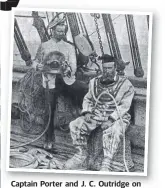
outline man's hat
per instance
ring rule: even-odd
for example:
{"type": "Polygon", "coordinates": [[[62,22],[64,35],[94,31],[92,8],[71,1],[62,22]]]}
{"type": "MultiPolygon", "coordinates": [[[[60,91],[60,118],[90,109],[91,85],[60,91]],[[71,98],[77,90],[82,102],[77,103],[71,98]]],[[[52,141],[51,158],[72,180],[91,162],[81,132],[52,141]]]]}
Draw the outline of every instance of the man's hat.
{"type": "Polygon", "coordinates": [[[106,54],[105,54],[101,56],[99,56],[98,60],[102,60],[102,63],[114,62],[117,63],[117,59],[114,57],[110,55],[106,54]]]}
{"type": "Polygon", "coordinates": [[[58,25],[64,25],[65,21],[65,18],[62,18],[55,16],[50,22],[48,25],[48,29],[52,29],[54,27],[58,25]]]}
{"type": "Polygon", "coordinates": [[[102,60],[103,65],[105,63],[111,62],[115,62],[115,64],[117,72],[123,71],[125,68],[130,62],[125,62],[121,59],[119,59],[113,56],[106,54],[103,55],[98,58],[98,60],[102,60]]]}

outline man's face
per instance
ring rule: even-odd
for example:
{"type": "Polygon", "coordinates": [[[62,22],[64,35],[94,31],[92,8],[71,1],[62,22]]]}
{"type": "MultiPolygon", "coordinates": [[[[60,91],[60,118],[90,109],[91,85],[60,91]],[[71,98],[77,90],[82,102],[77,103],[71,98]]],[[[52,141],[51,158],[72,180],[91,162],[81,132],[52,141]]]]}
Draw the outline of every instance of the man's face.
{"type": "Polygon", "coordinates": [[[65,25],[57,25],[56,27],[52,29],[52,34],[54,38],[60,40],[64,38],[65,34],[65,25]]]}
{"type": "Polygon", "coordinates": [[[108,80],[106,79],[110,80],[114,80],[115,75],[116,71],[115,64],[114,62],[106,62],[108,63],[103,63],[103,76],[104,80],[108,80]]]}

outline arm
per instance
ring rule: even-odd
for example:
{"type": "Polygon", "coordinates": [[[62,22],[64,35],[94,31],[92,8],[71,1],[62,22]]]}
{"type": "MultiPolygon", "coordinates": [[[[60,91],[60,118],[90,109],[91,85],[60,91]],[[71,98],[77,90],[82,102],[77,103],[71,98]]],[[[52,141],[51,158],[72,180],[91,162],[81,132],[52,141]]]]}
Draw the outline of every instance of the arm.
{"type": "MultiPolygon", "coordinates": [[[[129,88],[125,91],[123,96],[119,104],[118,103],[118,108],[122,118],[129,110],[132,103],[132,100],[134,96],[134,88],[131,83],[127,83],[129,82],[125,83],[125,87],[127,87],[129,88]]],[[[110,119],[111,117],[114,121],[115,120],[119,119],[118,113],[116,109],[110,116],[110,119]]]]}
{"type": "Polygon", "coordinates": [[[91,85],[91,81],[90,80],[89,86],[88,93],[85,95],[82,106],[83,106],[83,110],[82,110],[81,114],[84,115],[87,113],[92,113],[93,108],[94,104],[93,103],[93,99],[91,91],[92,87],[91,85]]]}
{"type": "Polygon", "coordinates": [[[74,46],[70,45],[69,52],[68,56],[69,54],[69,62],[68,62],[70,66],[72,71],[71,74],[71,75],[75,75],[77,68],[77,63],[75,50],[74,46]]]}

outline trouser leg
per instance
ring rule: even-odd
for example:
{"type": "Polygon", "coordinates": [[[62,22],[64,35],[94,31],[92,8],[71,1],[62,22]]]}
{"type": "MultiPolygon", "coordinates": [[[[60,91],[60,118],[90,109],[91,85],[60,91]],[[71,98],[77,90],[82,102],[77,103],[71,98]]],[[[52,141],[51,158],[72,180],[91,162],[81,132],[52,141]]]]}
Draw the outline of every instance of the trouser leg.
{"type": "Polygon", "coordinates": [[[71,98],[72,102],[75,106],[82,107],[82,105],[83,99],[88,90],[88,85],[81,81],[76,80],[72,85],[67,85],[66,88],[67,93],[70,98],[71,98]]]}
{"type": "Polygon", "coordinates": [[[85,163],[87,156],[87,141],[89,136],[92,130],[93,131],[97,126],[97,125],[96,121],[95,121],[91,123],[87,123],[84,121],[84,117],[80,117],[70,123],[69,128],[70,126],[70,131],[73,142],[73,143],[78,150],[78,152],[70,159],[65,163],[65,169],[77,169],[82,165],[85,163]]]}
{"type": "Polygon", "coordinates": [[[109,127],[103,131],[103,147],[104,159],[102,163],[102,168],[101,170],[107,171],[111,169],[111,164],[110,164],[112,161],[114,156],[117,152],[118,151],[118,147],[122,137],[123,137],[123,132],[125,135],[125,132],[129,124],[129,121],[125,120],[123,120],[123,125],[120,120],[117,120],[109,127]]]}
{"type": "Polygon", "coordinates": [[[80,117],[75,120],[71,122],[69,126],[71,135],[73,142],[74,145],[77,146],[85,146],[87,145],[87,141],[89,136],[92,131],[96,129],[98,125],[97,122],[98,121],[93,120],[89,123],[88,123],[85,121],[83,116],[80,117]]]}
{"type": "Polygon", "coordinates": [[[45,139],[46,143],[53,142],[54,140],[54,113],[56,109],[57,98],[57,94],[56,89],[48,89],[50,90],[45,90],[46,94],[46,103],[50,105],[51,114],[50,119],[49,126],[47,131],[45,135],[45,139]]]}

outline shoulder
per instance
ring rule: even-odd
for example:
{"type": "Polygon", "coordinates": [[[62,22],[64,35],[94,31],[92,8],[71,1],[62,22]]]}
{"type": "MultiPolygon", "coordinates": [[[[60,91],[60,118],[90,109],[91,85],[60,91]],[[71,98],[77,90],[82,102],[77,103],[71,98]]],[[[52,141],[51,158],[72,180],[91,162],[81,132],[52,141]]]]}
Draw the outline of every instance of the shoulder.
{"type": "Polygon", "coordinates": [[[51,44],[52,44],[52,40],[51,39],[47,41],[40,44],[42,45],[39,46],[44,47],[45,47],[51,44]]]}
{"type": "Polygon", "coordinates": [[[75,49],[75,47],[71,44],[67,42],[66,42],[63,40],[60,42],[69,49],[75,49]]]}
{"type": "Polygon", "coordinates": [[[133,86],[129,79],[127,78],[129,77],[123,76],[119,76],[119,82],[123,82],[125,84],[123,85],[133,86]]]}
{"type": "Polygon", "coordinates": [[[93,86],[98,83],[97,82],[101,77],[101,76],[97,76],[97,77],[92,78],[89,83],[89,85],[93,86]]]}
{"type": "Polygon", "coordinates": [[[129,91],[127,90],[132,91],[136,90],[134,88],[134,87],[130,81],[126,76],[121,76],[123,77],[119,77],[119,80],[121,81],[118,81],[122,83],[121,87],[123,91],[129,91]]]}
{"type": "Polygon", "coordinates": [[[90,81],[94,82],[95,81],[96,81],[101,78],[101,75],[100,75],[98,76],[97,76],[91,79],[90,81]]]}

